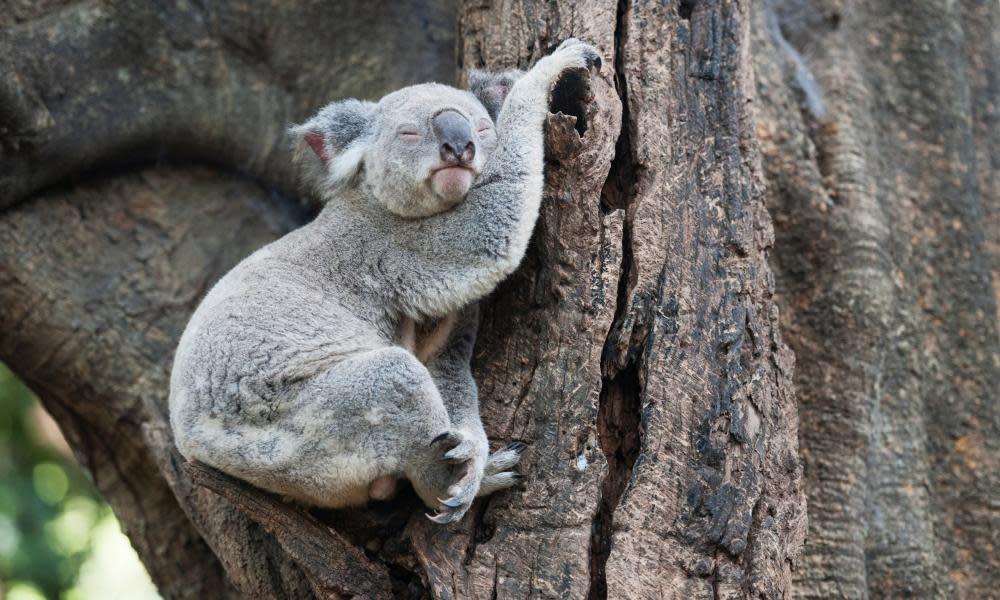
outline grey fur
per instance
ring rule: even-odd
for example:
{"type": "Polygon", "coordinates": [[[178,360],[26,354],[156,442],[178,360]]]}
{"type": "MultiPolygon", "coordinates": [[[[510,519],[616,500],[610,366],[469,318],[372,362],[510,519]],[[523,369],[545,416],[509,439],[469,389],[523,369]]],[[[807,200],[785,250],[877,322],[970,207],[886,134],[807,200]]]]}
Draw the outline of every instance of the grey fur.
{"type": "Polygon", "coordinates": [[[408,477],[423,502],[438,511],[434,521],[459,520],[477,495],[514,485],[519,477],[512,471],[525,447],[513,444],[489,457],[487,439],[480,420],[476,387],[469,366],[478,320],[475,303],[515,269],[522,258],[538,214],[543,182],[543,127],[549,91],[561,72],[600,64],[596,50],[580,41],[569,40],[516,80],[510,73],[495,76],[511,87],[494,124],[486,107],[475,94],[436,84],[417,85],[387,95],[376,104],[350,100],[332,104],[291,132],[298,137],[321,133],[325,163],[305,152],[302,160],[312,160],[327,204],[314,221],[252,254],[221,279],[197,309],[180,341],[172,372],[170,402],[171,422],[180,453],[268,490],[318,506],[339,507],[366,503],[375,480],[380,496],[392,490],[391,477],[408,477]],[[429,122],[440,110],[455,110],[468,119],[476,133],[475,178],[462,199],[445,198],[429,185],[431,169],[440,160],[429,122]],[[426,323],[440,319],[446,324],[427,336],[431,349],[415,349],[426,323]]]}

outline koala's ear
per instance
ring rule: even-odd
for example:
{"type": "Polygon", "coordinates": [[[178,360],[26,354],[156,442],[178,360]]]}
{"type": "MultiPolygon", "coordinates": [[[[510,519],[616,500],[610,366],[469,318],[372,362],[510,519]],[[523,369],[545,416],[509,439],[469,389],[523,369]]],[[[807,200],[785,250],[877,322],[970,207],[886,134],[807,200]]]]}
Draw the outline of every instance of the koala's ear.
{"type": "Polygon", "coordinates": [[[319,159],[334,180],[347,180],[356,173],[361,163],[365,147],[372,133],[372,123],[376,105],[372,102],[349,99],[329,104],[311,119],[302,124],[290,128],[289,132],[298,146],[304,142],[319,159]]]}
{"type": "Polygon", "coordinates": [[[496,122],[504,102],[514,83],[524,75],[524,71],[516,70],[511,70],[499,73],[492,73],[476,70],[471,70],[469,77],[470,90],[487,110],[492,119],[496,122]]]}

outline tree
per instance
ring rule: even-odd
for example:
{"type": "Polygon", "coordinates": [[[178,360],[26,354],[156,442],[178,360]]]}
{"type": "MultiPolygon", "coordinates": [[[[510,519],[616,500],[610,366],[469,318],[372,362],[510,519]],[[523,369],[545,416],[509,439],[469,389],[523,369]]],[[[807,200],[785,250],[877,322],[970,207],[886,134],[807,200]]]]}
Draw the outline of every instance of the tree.
{"type": "Polygon", "coordinates": [[[41,395],[167,597],[567,597],[989,596],[996,584],[999,513],[990,494],[999,481],[1000,414],[991,392],[999,378],[996,292],[1000,134],[997,117],[1000,6],[993,2],[830,2],[707,0],[639,2],[398,3],[246,2],[152,4],[119,2],[18,5],[0,20],[2,163],[0,174],[0,357],[41,395]],[[188,316],[207,287],[245,254],[310,217],[282,142],[282,127],[337,96],[376,96],[408,82],[453,79],[456,47],[460,68],[525,66],[571,34],[596,43],[608,60],[588,90],[569,79],[555,92],[547,129],[546,201],[528,258],[487,302],[475,358],[486,428],[494,442],[527,441],[525,488],[478,503],[461,523],[445,528],[427,522],[412,495],[362,511],[303,511],[210,470],[184,465],[171,444],[165,403],[171,354],[188,316]]]}

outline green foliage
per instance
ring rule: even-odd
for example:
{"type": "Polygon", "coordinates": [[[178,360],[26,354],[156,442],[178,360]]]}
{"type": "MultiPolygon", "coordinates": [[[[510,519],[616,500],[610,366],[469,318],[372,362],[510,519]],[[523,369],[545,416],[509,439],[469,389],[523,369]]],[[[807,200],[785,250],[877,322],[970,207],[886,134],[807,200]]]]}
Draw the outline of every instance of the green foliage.
{"type": "Polygon", "coordinates": [[[32,600],[46,598],[64,600],[83,600],[108,589],[107,578],[120,578],[130,589],[116,588],[117,597],[156,597],[155,591],[117,524],[108,506],[103,503],[89,480],[51,431],[46,435],[46,423],[33,395],[6,367],[0,364],[0,482],[0,577],[8,600],[32,600]],[[96,574],[92,572],[108,561],[117,561],[113,571],[96,574]]]}

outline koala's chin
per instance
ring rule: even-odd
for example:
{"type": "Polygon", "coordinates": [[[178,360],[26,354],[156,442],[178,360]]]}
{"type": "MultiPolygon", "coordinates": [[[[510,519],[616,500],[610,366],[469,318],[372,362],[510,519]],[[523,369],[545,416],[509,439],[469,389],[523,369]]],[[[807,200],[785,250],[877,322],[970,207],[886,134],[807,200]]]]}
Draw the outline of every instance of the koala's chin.
{"type": "Polygon", "coordinates": [[[446,210],[462,202],[471,187],[475,174],[471,169],[458,166],[439,168],[430,177],[432,190],[444,201],[446,210]]]}

